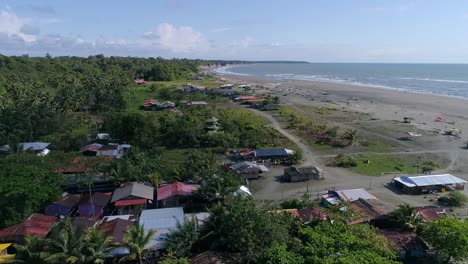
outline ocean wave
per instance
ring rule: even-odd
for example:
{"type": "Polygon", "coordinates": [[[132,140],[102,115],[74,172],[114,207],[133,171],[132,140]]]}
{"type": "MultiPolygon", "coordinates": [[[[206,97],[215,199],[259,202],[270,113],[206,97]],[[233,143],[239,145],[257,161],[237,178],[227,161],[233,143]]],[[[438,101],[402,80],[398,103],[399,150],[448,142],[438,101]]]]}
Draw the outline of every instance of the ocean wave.
{"type": "Polygon", "coordinates": [[[397,79],[408,80],[428,81],[434,82],[438,82],[455,83],[459,83],[468,84],[468,81],[459,80],[443,79],[439,79],[423,78],[419,78],[401,77],[396,77],[397,79]]]}
{"type": "Polygon", "coordinates": [[[243,76],[251,76],[251,74],[243,73],[238,73],[231,71],[228,70],[235,67],[239,67],[243,65],[231,65],[229,66],[224,66],[215,68],[214,71],[215,72],[219,74],[227,74],[243,76]]]}

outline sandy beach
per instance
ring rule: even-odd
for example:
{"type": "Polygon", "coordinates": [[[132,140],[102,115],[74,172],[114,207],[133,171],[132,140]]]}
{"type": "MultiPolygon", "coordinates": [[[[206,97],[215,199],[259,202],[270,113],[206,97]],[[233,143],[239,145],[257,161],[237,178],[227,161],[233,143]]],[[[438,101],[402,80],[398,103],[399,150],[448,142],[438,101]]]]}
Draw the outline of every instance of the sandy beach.
{"type": "MultiPolygon", "coordinates": [[[[419,146],[402,150],[393,154],[420,153],[421,155],[439,152],[446,161],[446,167],[432,173],[450,173],[468,181],[468,158],[466,146],[467,136],[462,133],[459,138],[442,135],[446,130],[457,129],[468,132],[468,100],[441,96],[375,88],[322,82],[294,80],[280,80],[259,77],[214,73],[223,78],[225,83],[242,84],[249,84],[257,95],[266,95],[279,96],[282,104],[293,106],[331,107],[340,109],[346,112],[355,112],[370,113],[376,121],[375,127],[385,124],[391,128],[392,124],[401,124],[405,116],[413,118],[412,125],[426,132],[423,140],[419,142],[419,146]],[[437,121],[437,117],[443,117],[442,121],[437,121]]],[[[325,170],[328,177],[322,182],[314,183],[310,186],[299,183],[283,185],[267,180],[259,181],[252,184],[258,188],[257,199],[282,199],[293,197],[300,197],[306,190],[312,194],[331,188],[363,188],[372,189],[373,193],[394,204],[406,202],[416,205],[426,205],[431,198],[426,197],[397,194],[390,190],[388,184],[395,175],[387,175],[379,177],[371,177],[358,174],[342,168],[330,167],[321,160],[319,152],[308,146],[301,144],[301,148],[310,159],[306,159],[306,163],[310,160],[325,170]]],[[[271,115],[267,113],[258,112],[273,121],[271,115]]],[[[282,170],[272,172],[280,175],[282,170]]],[[[468,194],[467,187],[464,192],[468,194]]],[[[396,137],[392,141],[398,141],[396,137]]]]}

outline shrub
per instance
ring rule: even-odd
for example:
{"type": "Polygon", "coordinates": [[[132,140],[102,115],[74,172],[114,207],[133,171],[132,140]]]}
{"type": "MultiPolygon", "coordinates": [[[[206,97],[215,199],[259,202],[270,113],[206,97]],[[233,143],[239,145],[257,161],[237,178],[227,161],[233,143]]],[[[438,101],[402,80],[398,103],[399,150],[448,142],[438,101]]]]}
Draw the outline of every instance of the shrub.
{"type": "Polygon", "coordinates": [[[468,197],[462,193],[457,191],[452,191],[454,192],[451,192],[447,195],[443,197],[440,198],[439,201],[451,207],[459,207],[463,206],[467,201],[468,203],[468,197]]]}
{"type": "Polygon", "coordinates": [[[336,166],[341,167],[348,168],[357,166],[357,161],[352,157],[344,154],[340,154],[335,158],[335,162],[336,166]]]}

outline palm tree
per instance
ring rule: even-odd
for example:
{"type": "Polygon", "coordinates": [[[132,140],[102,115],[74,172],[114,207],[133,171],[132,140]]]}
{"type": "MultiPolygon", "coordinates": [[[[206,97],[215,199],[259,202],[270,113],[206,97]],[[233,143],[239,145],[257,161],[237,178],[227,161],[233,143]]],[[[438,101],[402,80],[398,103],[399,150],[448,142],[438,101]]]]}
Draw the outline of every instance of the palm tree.
{"type": "Polygon", "coordinates": [[[49,242],[48,240],[36,237],[30,237],[28,236],[24,238],[25,243],[23,244],[25,245],[13,244],[17,251],[17,258],[14,263],[37,264],[44,264],[49,263],[45,260],[49,257],[49,253],[47,251],[47,247],[49,242]]]}
{"type": "Polygon", "coordinates": [[[136,224],[131,226],[131,227],[127,229],[126,234],[124,238],[124,245],[129,248],[130,254],[121,259],[120,261],[123,262],[134,260],[138,260],[140,264],[143,264],[142,255],[149,249],[145,249],[156,234],[156,230],[150,229],[145,235],[144,225],[136,224]]]}
{"type": "Polygon", "coordinates": [[[396,226],[413,231],[415,231],[417,228],[421,223],[421,219],[414,214],[414,208],[408,204],[404,203],[405,204],[400,204],[396,210],[390,213],[391,220],[396,226]]]}
{"type": "Polygon", "coordinates": [[[172,251],[179,257],[190,255],[192,247],[197,240],[199,236],[198,227],[198,220],[195,218],[190,219],[186,218],[182,224],[178,222],[177,225],[177,229],[170,233],[166,239],[166,243],[168,251],[172,251]]]}
{"type": "Polygon", "coordinates": [[[88,258],[92,263],[96,264],[100,264],[104,263],[104,258],[111,248],[112,238],[104,236],[104,234],[99,230],[93,228],[88,230],[85,239],[87,246],[88,258]]]}
{"type": "Polygon", "coordinates": [[[92,263],[96,264],[100,263],[104,263],[104,258],[107,252],[111,249],[110,245],[112,241],[112,238],[103,236],[103,233],[95,229],[87,229],[80,226],[74,229],[68,219],[58,224],[52,231],[52,239],[49,247],[50,255],[46,259],[46,263],[58,263],[77,264],[92,263]]]}

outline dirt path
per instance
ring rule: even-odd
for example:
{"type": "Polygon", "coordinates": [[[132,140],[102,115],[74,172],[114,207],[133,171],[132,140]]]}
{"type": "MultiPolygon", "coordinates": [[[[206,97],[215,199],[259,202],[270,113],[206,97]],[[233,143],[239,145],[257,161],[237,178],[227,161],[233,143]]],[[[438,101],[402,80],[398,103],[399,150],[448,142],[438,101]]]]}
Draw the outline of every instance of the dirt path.
{"type": "MultiPolygon", "coordinates": [[[[318,166],[324,169],[324,180],[292,183],[286,183],[281,181],[281,176],[283,172],[283,167],[279,166],[271,167],[268,176],[249,182],[254,192],[254,197],[258,200],[274,200],[278,201],[286,199],[296,198],[300,198],[306,193],[312,197],[318,197],[318,193],[331,189],[342,189],[365,188],[382,200],[390,204],[397,205],[403,203],[408,203],[414,206],[428,205],[430,197],[422,196],[412,196],[397,193],[393,191],[390,183],[396,175],[387,175],[376,177],[364,175],[340,168],[326,166],[320,163],[319,159],[323,157],[315,154],[312,150],[297,137],[281,127],[278,121],[271,115],[267,112],[264,112],[253,109],[248,109],[256,114],[265,118],[270,121],[270,126],[295,143],[301,150],[303,154],[304,165],[318,166]]],[[[446,150],[436,150],[432,152],[446,152],[446,150]]],[[[416,152],[413,153],[428,153],[426,151],[416,152]]],[[[408,152],[400,152],[403,154],[408,152]]]]}
{"type": "Polygon", "coordinates": [[[303,143],[302,142],[298,137],[290,133],[286,130],[282,128],[278,121],[272,116],[266,112],[260,111],[255,109],[249,108],[249,110],[260,116],[261,116],[265,118],[270,121],[270,126],[292,141],[301,149],[303,158],[303,164],[301,165],[308,166],[316,166],[318,165],[316,159],[317,161],[318,156],[316,156],[308,146],[303,143]]]}

